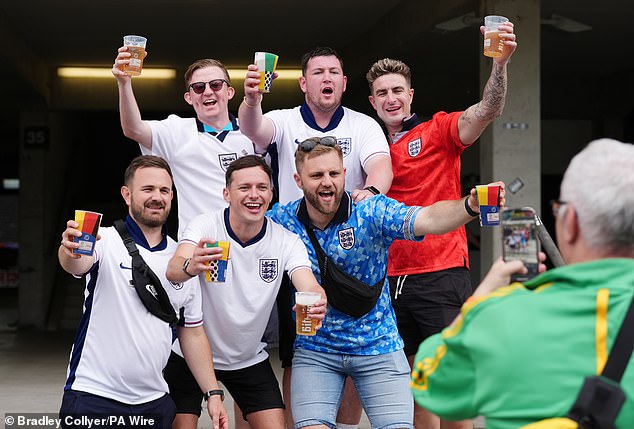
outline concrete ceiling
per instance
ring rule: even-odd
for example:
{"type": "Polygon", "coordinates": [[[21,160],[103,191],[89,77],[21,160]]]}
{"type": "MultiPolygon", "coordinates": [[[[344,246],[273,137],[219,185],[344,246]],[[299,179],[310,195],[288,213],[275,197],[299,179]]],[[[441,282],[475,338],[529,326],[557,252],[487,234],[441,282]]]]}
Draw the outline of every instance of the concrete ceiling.
{"type": "MultiPolygon", "coordinates": [[[[148,38],[148,67],[170,66],[182,71],[192,60],[204,57],[218,58],[228,66],[245,67],[256,49],[279,53],[281,67],[297,67],[302,53],[317,45],[331,45],[342,54],[350,83],[345,102],[353,107],[368,109],[364,74],[374,60],[387,56],[403,59],[412,67],[419,95],[415,107],[420,111],[462,108],[478,100],[478,66],[481,38],[476,26],[453,32],[443,33],[434,28],[435,24],[471,12],[479,15],[479,0],[354,0],[311,2],[290,0],[109,0],[90,2],[83,0],[22,0],[5,0],[0,5],[0,91],[5,110],[19,104],[31,93],[44,95],[48,106],[68,109],[63,89],[54,91],[54,70],[59,66],[110,66],[124,34],[142,34],[148,38]]],[[[547,0],[540,5],[542,19],[558,14],[591,26],[591,31],[572,34],[542,25],[542,113],[553,116],[575,116],[604,109],[630,110],[634,84],[634,8],[629,0],[606,0],[599,2],[572,0],[547,0]]],[[[302,99],[295,85],[291,95],[275,103],[291,105],[302,99]]],[[[82,101],[73,99],[74,109],[82,109],[82,101]]],[[[521,50],[521,26],[518,22],[517,31],[521,50]]],[[[518,74],[510,79],[522,79],[518,74]]]]}

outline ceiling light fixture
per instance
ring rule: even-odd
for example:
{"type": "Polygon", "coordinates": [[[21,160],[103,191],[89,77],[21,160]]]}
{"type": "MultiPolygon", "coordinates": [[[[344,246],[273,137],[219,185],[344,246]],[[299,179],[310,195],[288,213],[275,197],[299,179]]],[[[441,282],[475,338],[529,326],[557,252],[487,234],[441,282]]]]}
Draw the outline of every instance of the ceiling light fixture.
{"type": "MultiPolygon", "coordinates": [[[[113,78],[111,68],[87,67],[59,67],[57,70],[57,76],[64,78],[113,78]]],[[[144,68],[141,75],[134,78],[157,79],[172,79],[176,77],[176,70],[169,68],[144,68]]],[[[301,69],[277,69],[278,76],[275,80],[297,80],[302,74],[301,69]]],[[[227,70],[232,79],[237,80],[243,80],[246,73],[247,67],[242,68],[233,68],[227,70]]]]}
{"type": "MultiPolygon", "coordinates": [[[[445,32],[450,31],[458,31],[469,27],[482,25],[483,19],[475,15],[475,12],[472,12],[444,21],[435,25],[435,29],[445,32]]],[[[592,27],[577,21],[556,14],[552,14],[550,18],[541,18],[541,24],[543,25],[550,26],[556,29],[572,33],[587,31],[591,30],[592,27]]]]}
{"type": "MultiPolygon", "coordinates": [[[[65,78],[111,78],[113,77],[111,68],[84,67],[59,67],[57,70],[57,76],[65,78]]],[[[141,75],[134,78],[151,79],[172,79],[176,77],[176,69],[160,68],[144,68],[141,75]]]]}

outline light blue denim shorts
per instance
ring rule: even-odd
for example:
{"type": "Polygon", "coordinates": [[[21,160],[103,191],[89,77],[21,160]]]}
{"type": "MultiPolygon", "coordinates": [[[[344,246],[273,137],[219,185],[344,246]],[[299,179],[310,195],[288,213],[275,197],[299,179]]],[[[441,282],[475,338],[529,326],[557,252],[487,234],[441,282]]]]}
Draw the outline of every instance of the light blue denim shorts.
{"type": "Polygon", "coordinates": [[[361,402],[373,429],[413,429],[413,397],[409,386],[410,378],[410,368],[404,352],[400,350],[395,352],[374,356],[333,354],[296,348],[292,364],[291,395],[292,410],[296,429],[313,425],[325,425],[332,429],[336,429],[336,417],[341,399],[346,376],[350,376],[353,380],[361,402]]]}

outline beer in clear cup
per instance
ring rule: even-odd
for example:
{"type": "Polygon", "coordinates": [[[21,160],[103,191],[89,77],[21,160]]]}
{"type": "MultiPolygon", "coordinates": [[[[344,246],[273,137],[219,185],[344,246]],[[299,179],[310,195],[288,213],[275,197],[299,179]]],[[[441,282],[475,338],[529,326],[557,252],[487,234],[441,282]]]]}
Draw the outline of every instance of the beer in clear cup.
{"type": "Polygon", "coordinates": [[[122,70],[130,76],[138,76],[141,74],[143,65],[143,60],[145,56],[145,52],[147,39],[145,37],[133,35],[124,36],[124,44],[128,49],[128,51],[131,55],[129,60],[129,64],[124,64],[122,70]]]}
{"type": "Polygon", "coordinates": [[[501,56],[504,51],[504,39],[499,37],[502,32],[500,32],[499,27],[509,21],[506,17],[494,15],[485,16],[484,23],[485,28],[484,39],[484,55],[492,58],[501,56]]]}
{"type": "Polygon", "coordinates": [[[311,318],[309,315],[310,310],[321,297],[320,293],[314,292],[296,292],[296,334],[299,335],[314,336],[316,333],[316,327],[319,323],[318,319],[311,318]]]}

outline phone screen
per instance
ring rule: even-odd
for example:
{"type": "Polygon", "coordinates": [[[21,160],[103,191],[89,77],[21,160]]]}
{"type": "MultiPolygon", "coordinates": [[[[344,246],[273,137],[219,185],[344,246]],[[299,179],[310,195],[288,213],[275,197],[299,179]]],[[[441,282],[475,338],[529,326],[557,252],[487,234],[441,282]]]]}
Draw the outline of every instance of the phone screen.
{"type": "Polygon", "coordinates": [[[502,247],[503,259],[506,261],[521,260],[528,270],[528,274],[516,274],[512,276],[512,280],[522,282],[530,279],[538,274],[539,261],[538,256],[539,247],[536,229],[535,212],[532,208],[518,208],[514,209],[503,209],[501,222],[502,230],[502,247]]]}

